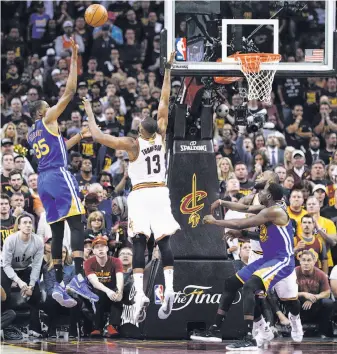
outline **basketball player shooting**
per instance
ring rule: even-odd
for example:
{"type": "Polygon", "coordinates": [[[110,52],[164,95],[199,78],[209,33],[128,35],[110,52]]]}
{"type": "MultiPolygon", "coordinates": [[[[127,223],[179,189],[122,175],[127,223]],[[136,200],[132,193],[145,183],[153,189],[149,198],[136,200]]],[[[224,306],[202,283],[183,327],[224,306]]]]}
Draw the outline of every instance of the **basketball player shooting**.
{"type": "Polygon", "coordinates": [[[158,120],[156,121],[152,118],[143,119],[139,126],[139,135],[137,139],[129,137],[115,137],[102,133],[96,124],[89,100],[84,100],[85,109],[88,116],[90,130],[94,139],[98,142],[114,149],[123,150],[129,153],[130,164],[128,172],[133,187],[128,199],[129,218],[128,223],[128,232],[133,244],[133,274],[136,293],[135,298],[135,321],[140,322],[145,319],[146,309],[149,304],[149,300],[143,292],[143,276],[145,265],[145,254],[147,239],[153,234],[161,253],[165,282],[165,291],[162,295],[162,305],[158,312],[159,319],[166,319],[171,313],[174,301],[173,276],[174,257],[171,249],[169,236],[175,233],[180,227],[172,215],[169,191],[164,182],[166,173],[165,160],[165,139],[168,122],[169,99],[170,93],[170,69],[176,53],[172,53],[165,67],[165,74],[158,111],[158,120]]]}
{"type": "Polygon", "coordinates": [[[64,307],[74,307],[78,302],[67,294],[63,281],[62,254],[65,220],[69,223],[71,234],[71,246],[73,253],[76,275],[67,286],[68,290],[81,296],[92,302],[98,301],[98,296],[90,291],[83,276],[84,230],[80,215],[84,213],[84,208],[78,196],[79,192],[77,181],[67,169],[67,151],[83,138],[90,136],[90,132],[84,129],[66,142],[60,133],[57,120],[74,96],[77,86],[77,58],[78,48],[75,42],[71,39],[72,54],[69,75],[64,93],[56,105],[50,107],[46,101],[40,100],[33,102],[30,107],[30,114],[34,122],[32,130],[28,135],[28,142],[34,150],[38,163],[38,191],[46,213],[47,222],[50,224],[52,232],[52,243],[51,250],[56,276],[56,280],[53,290],[52,297],[64,307]]]}

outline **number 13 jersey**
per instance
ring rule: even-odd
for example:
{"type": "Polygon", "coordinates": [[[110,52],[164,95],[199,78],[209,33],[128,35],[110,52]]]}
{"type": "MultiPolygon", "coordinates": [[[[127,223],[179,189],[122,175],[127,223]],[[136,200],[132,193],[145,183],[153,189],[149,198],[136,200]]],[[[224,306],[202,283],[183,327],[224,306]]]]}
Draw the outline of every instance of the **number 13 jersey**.
{"type": "Polygon", "coordinates": [[[139,184],[146,183],[164,183],[166,174],[165,157],[165,145],[163,139],[161,135],[156,133],[154,138],[148,139],[144,139],[143,137],[139,136],[137,140],[139,147],[137,156],[134,160],[130,160],[128,172],[133,187],[139,184]]]}
{"type": "Polygon", "coordinates": [[[63,136],[60,134],[56,134],[50,131],[43,121],[42,118],[41,120],[37,120],[33,126],[33,130],[28,134],[28,142],[30,146],[34,149],[36,158],[38,159],[38,173],[43,172],[52,169],[56,169],[60,167],[67,168],[67,152],[63,136]]]}

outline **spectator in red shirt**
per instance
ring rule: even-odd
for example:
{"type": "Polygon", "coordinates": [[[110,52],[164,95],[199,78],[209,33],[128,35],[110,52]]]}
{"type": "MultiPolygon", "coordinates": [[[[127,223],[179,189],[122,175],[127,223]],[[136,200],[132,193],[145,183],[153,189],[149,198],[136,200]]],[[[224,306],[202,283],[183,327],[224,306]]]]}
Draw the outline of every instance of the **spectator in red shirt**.
{"type": "Polygon", "coordinates": [[[332,328],[331,320],[333,316],[333,302],[330,298],[330,294],[331,292],[327,275],[325,273],[314,266],[316,261],[313,253],[307,250],[304,250],[300,259],[300,266],[296,267],[297,280],[299,288],[299,292],[298,295],[302,306],[300,315],[301,317],[302,323],[318,323],[320,332],[325,335],[331,337],[333,333],[332,328]]]}
{"type": "Polygon", "coordinates": [[[91,336],[96,337],[102,336],[102,333],[104,325],[104,312],[108,310],[110,314],[109,323],[106,330],[106,336],[110,338],[119,335],[115,327],[119,325],[122,312],[122,306],[121,302],[123,294],[124,281],[123,278],[123,266],[120,259],[108,256],[108,246],[106,238],[99,236],[93,240],[92,245],[94,257],[90,258],[84,262],[84,267],[85,273],[95,292],[99,296],[99,300],[96,304],[96,312],[94,318],[94,330],[91,334],[91,336]]]}

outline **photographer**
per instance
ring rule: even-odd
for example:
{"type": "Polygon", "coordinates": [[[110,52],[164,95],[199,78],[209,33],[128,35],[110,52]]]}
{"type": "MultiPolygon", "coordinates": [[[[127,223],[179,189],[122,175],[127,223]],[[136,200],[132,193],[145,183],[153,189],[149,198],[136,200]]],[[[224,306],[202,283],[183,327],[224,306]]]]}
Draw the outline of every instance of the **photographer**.
{"type": "Polygon", "coordinates": [[[123,275],[123,266],[121,261],[117,258],[108,256],[108,242],[104,237],[98,236],[93,240],[92,245],[94,257],[90,258],[84,262],[84,267],[85,273],[94,290],[99,297],[99,300],[96,304],[96,312],[94,316],[94,331],[92,331],[91,336],[96,337],[102,336],[104,324],[104,311],[109,311],[110,315],[109,324],[106,329],[106,336],[110,338],[118,335],[119,334],[115,327],[119,325],[122,311],[122,304],[119,302],[122,301],[124,284],[123,275]]]}

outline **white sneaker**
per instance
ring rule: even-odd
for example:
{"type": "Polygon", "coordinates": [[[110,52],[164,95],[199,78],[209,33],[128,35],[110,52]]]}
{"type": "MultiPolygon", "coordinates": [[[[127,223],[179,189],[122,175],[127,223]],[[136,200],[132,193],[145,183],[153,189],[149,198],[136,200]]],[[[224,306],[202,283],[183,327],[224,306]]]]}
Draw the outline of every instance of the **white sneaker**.
{"type": "Polygon", "coordinates": [[[147,298],[143,292],[139,293],[137,292],[134,298],[135,310],[134,314],[134,318],[135,322],[141,322],[145,320],[146,316],[144,313],[145,312],[146,314],[146,309],[149,305],[150,301],[148,297],[147,298]],[[141,315],[142,313],[142,317],[141,315]]]}
{"type": "Polygon", "coordinates": [[[263,327],[258,329],[258,332],[254,339],[256,340],[257,344],[258,347],[262,347],[264,344],[268,343],[272,340],[274,339],[274,335],[270,327],[268,322],[267,325],[263,327]]]}
{"type": "Polygon", "coordinates": [[[288,316],[288,317],[290,321],[292,330],[291,331],[291,336],[294,342],[301,342],[303,339],[303,330],[301,320],[299,315],[297,316],[293,316],[290,312],[288,316]]]}
{"type": "Polygon", "coordinates": [[[258,331],[259,325],[258,327],[257,322],[253,322],[252,333],[253,338],[255,339],[256,335],[257,337],[258,331]]]}
{"type": "Polygon", "coordinates": [[[165,290],[164,296],[163,299],[162,304],[158,311],[158,315],[159,319],[167,319],[170,315],[173,307],[174,299],[175,294],[173,290],[165,290]]]}

